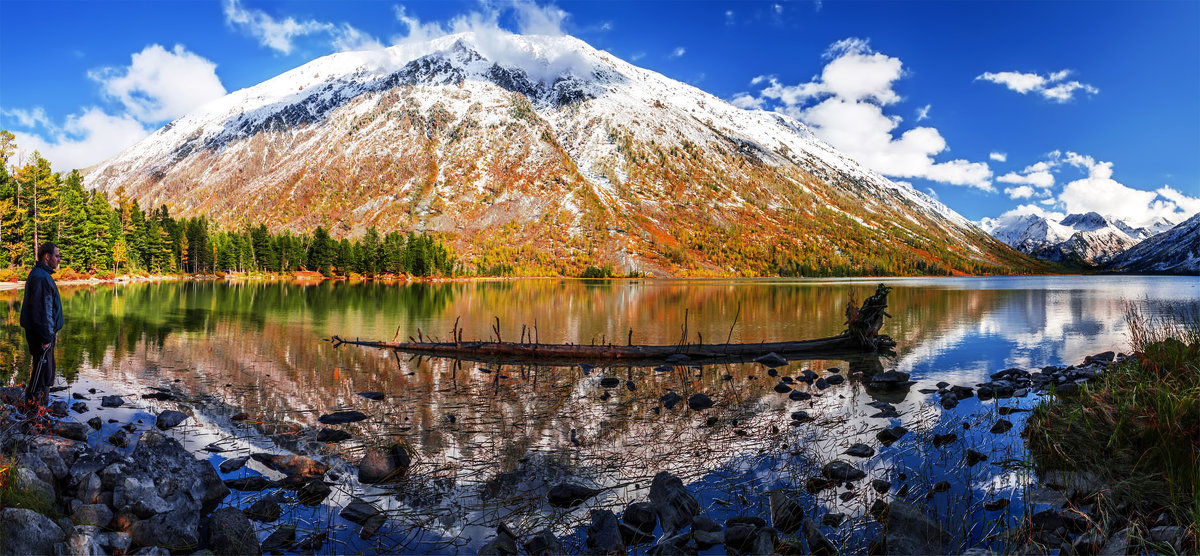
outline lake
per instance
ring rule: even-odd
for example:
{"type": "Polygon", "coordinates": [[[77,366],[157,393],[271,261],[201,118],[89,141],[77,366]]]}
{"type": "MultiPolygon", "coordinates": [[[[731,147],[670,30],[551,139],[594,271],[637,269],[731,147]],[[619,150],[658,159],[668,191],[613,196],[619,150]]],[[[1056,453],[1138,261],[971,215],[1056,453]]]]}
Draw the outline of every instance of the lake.
{"type": "MultiPolygon", "coordinates": [[[[953,547],[1004,547],[1002,533],[1030,507],[1054,501],[1031,487],[1020,430],[1027,412],[1012,412],[1013,432],[1001,436],[987,432],[1001,408],[1028,409],[1037,397],[982,402],[974,397],[944,411],[933,394],[919,393],[940,382],[973,387],[998,370],[1074,364],[1097,352],[1129,350],[1123,317],[1127,302],[1158,312],[1163,305],[1200,300],[1200,282],[1193,277],[1100,276],[806,281],[784,280],[633,280],[599,281],[536,279],[398,285],[342,282],[190,281],[62,287],[67,325],[60,337],[59,366],[71,380],[69,394],[92,388],[125,396],[135,407],[102,411],[95,407],[76,418],[119,418],[92,435],[99,442],[126,420],[153,422],[153,413],[179,404],[139,398],[155,386],[188,394],[193,418],[171,433],[214,464],[255,450],[328,456],[335,465],[334,495],[316,507],[288,505],[284,516],[306,530],[333,530],[324,552],[474,550],[488,540],[501,520],[523,535],[549,527],[570,551],[581,551],[589,509],[608,508],[619,514],[629,502],[645,501],[650,480],[660,470],[681,476],[708,516],[719,521],[742,514],[769,518],[768,491],[785,490],[818,523],[829,511],[846,515],[844,524],[822,528],[841,549],[862,553],[879,532],[867,510],[876,499],[891,500],[900,489],[954,536],[953,547]],[[917,383],[904,393],[872,393],[853,375],[864,363],[832,360],[793,361],[778,374],[793,377],[805,370],[851,379],[824,389],[797,383],[812,399],[796,402],[772,389],[778,382],[760,364],[595,368],[500,365],[414,356],[323,341],[333,335],[366,339],[449,338],[456,324],[465,339],[489,339],[497,323],[502,340],[536,339],[543,342],[659,344],[780,341],[832,336],[844,328],[844,307],[868,297],[881,281],[893,287],[884,331],[898,341],[895,355],[877,361],[882,369],[908,372],[917,383]],[[415,460],[407,481],[389,489],[358,485],[353,466],[365,446],[394,441],[407,445],[415,460]],[[805,492],[804,481],[832,459],[849,460],[869,475],[859,487],[805,492]],[[356,527],[335,515],[353,496],[361,496],[387,511],[391,518],[376,537],[360,540],[356,527]],[[368,414],[368,420],[340,427],[355,437],[339,445],[314,442],[319,414],[352,408],[368,414]],[[561,510],[546,505],[547,488],[565,479],[604,490],[577,509],[561,510]],[[668,392],[709,395],[716,407],[697,413],[682,404],[667,410],[659,399],[668,392]],[[876,431],[900,423],[911,432],[889,447],[874,439],[876,431]],[[840,454],[856,441],[871,445],[878,453],[862,460],[840,454]],[[970,466],[962,462],[967,447],[988,455],[988,463],[970,466]],[[1004,511],[985,511],[981,504],[1001,497],[1014,500],[1004,511]],[[951,445],[933,447],[930,438],[951,431],[958,437],[951,445]],[[896,416],[877,416],[879,399],[895,404],[896,416]],[[869,479],[885,479],[893,485],[886,494],[870,489],[869,479]],[[802,409],[815,419],[798,425],[789,416],[802,409]],[[369,390],[385,393],[379,402],[355,395],[369,390]],[[600,387],[603,377],[620,378],[617,388],[600,387]],[[247,421],[230,420],[239,411],[251,415],[247,421]],[[200,450],[214,442],[222,452],[200,450]]],[[[0,334],[0,375],[9,383],[28,366],[19,322],[20,290],[0,291],[9,311],[0,334]]],[[[265,493],[235,492],[226,502],[247,505],[265,493]]],[[[254,463],[226,477],[275,473],[254,463]]],[[[262,537],[276,526],[256,524],[262,537]]]]}

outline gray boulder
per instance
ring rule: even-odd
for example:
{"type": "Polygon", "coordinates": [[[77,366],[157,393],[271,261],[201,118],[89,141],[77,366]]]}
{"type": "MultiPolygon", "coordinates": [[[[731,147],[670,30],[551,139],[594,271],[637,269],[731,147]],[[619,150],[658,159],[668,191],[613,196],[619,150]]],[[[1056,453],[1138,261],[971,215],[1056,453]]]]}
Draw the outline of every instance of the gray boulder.
{"type": "Polygon", "coordinates": [[[207,535],[208,547],[217,554],[226,555],[247,555],[256,556],[261,554],[257,537],[251,524],[242,511],[232,507],[223,507],[212,512],[208,519],[207,535]]]}
{"type": "Polygon", "coordinates": [[[791,534],[799,529],[804,520],[804,512],[798,503],[787,496],[785,492],[777,490],[771,492],[769,497],[770,505],[771,523],[777,530],[785,534],[791,534]]]}
{"type": "Polygon", "coordinates": [[[129,529],[132,541],[136,544],[148,547],[162,547],[182,551],[193,550],[199,547],[199,532],[200,516],[198,511],[185,508],[179,508],[170,512],[158,514],[152,517],[135,522],[129,529]]]}
{"type": "Polygon", "coordinates": [[[587,537],[586,544],[591,551],[604,554],[625,554],[625,548],[616,516],[611,510],[590,510],[591,521],[586,528],[587,537]]]}
{"type": "Polygon", "coordinates": [[[64,532],[56,523],[45,516],[24,508],[6,508],[0,511],[0,536],[4,541],[0,546],[0,555],[15,555],[42,554],[50,552],[56,543],[64,541],[66,536],[64,532]]]}
{"type": "Polygon", "coordinates": [[[657,474],[652,481],[649,494],[649,501],[653,504],[665,536],[671,537],[691,524],[695,516],[699,514],[700,509],[698,503],[692,495],[688,492],[679,478],[664,471],[657,474]]]}
{"type": "Polygon", "coordinates": [[[166,430],[177,426],[189,417],[188,415],[179,411],[171,410],[162,411],[157,417],[155,426],[161,430],[166,430]]]}
{"type": "Polygon", "coordinates": [[[920,509],[902,500],[894,499],[887,509],[885,538],[889,553],[894,554],[940,554],[944,552],[943,545],[950,540],[950,535],[935,522],[924,514],[920,509]]]}

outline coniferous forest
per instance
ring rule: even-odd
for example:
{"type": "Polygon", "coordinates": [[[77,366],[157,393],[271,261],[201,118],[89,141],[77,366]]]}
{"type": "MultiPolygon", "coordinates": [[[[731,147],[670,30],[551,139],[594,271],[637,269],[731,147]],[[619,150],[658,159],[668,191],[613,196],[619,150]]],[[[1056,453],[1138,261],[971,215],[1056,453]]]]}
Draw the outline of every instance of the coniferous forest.
{"type": "Polygon", "coordinates": [[[264,224],[251,225],[241,229],[223,229],[206,217],[174,218],[167,206],[143,207],[119,190],[111,199],[103,192],[86,190],[78,170],[63,176],[36,152],[17,164],[9,165],[16,148],[12,133],[0,129],[0,280],[19,280],[34,262],[37,245],[48,240],[59,246],[62,257],[62,276],[69,279],[91,276],[103,279],[122,274],[284,273],[311,270],[327,276],[376,275],[452,276],[458,268],[452,251],[439,240],[427,235],[394,231],[383,234],[371,227],[360,239],[335,239],[322,227],[303,233],[271,233],[264,224]]]}

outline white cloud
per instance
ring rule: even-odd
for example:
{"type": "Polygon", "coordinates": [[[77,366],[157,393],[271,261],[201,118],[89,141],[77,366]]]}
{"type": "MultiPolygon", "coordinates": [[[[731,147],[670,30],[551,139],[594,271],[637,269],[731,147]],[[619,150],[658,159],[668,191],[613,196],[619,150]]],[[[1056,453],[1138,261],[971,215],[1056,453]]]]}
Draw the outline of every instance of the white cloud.
{"type": "Polygon", "coordinates": [[[1034,189],[1026,184],[1018,187],[1004,189],[1004,193],[1013,199],[1030,198],[1034,195],[1034,189]]]}
{"type": "Polygon", "coordinates": [[[1006,162],[1007,158],[1006,153],[996,152],[992,152],[989,154],[989,158],[994,161],[1002,162],[1006,162]]]}
{"type": "Polygon", "coordinates": [[[1187,215],[1200,213],[1200,198],[1194,197],[1190,197],[1172,188],[1168,185],[1165,185],[1155,191],[1158,195],[1174,203],[1187,215]]]}
{"type": "Polygon", "coordinates": [[[18,145],[22,150],[38,151],[59,171],[88,167],[103,161],[147,136],[154,125],[177,118],[207,102],[224,95],[226,91],[215,72],[215,64],[177,44],[171,51],[155,43],[132,55],[130,65],[121,67],[105,67],[90,71],[88,76],[99,84],[101,94],[121,107],[121,113],[114,115],[99,107],[88,107],[66,117],[61,126],[55,123],[42,108],[4,110],[3,114],[14,119],[20,130],[13,130],[18,145]]]}
{"type": "Polygon", "coordinates": [[[1011,172],[1005,174],[997,178],[996,181],[1004,183],[1029,185],[1044,189],[1052,187],[1055,183],[1055,179],[1051,171],[1058,163],[1054,161],[1045,161],[1036,163],[1025,168],[1021,173],[1011,172]]]}
{"type": "Polygon", "coordinates": [[[1096,94],[1100,91],[1093,86],[1076,81],[1064,81],[1071,74],[1071,70],[1061,70],[1045,76],[1035,73],[1027,73],[1007,71],[1001,72],[986,72],[976,77],[976,81],[983,80],[1003,85],[1012,90],[1021,94],[1035,93],[1047,99],[1055,102],[1064,103],[1072,99],[1078,90],[1090,94],[1096,94]]]}
{"type": "Polygon", "coordinates": [[[1200,199],[1186,195],[1168,186],[1164,186],[1153,191],[1143,190],[1128,186],[1113,179],[1114,174],[1113,163],[1108,161],[1100,161],[1090,156],[1068,151],[1064,154],[1056,150],[1048,155],[1048,159],[1033,165],[1026,169],[1028,176],[1064,165],[1074,167],[1086,172],[1086,176],[1067,183],[1053,201],[1068,214],[1094,212],[1122,220],[1134,227],[1148,225],[1161,217],[1175,222],[1180,222],[1200,211],[1200,199]]]}
{"type": "Polygon", "coordinates": [[[741,92],[734,95],[730,102],[732,105],[745,109],[762,109],[764,101],[745,92],[741,92]]]}
{"type": "Polygon", "coordinates": [[[675,48],[668,57],[671,58],[677,58],[681,57],[686,53],[686,49],[681,46],[675,48]]]}
{"type": "Polygon", "coordinates": [[[36,107],[32,110],[16,109],[8,109],[0,110],[0,116],[9,117],[15,119],[18,126],[26,128],[32,128],[40,126],[47,127],[51,127],[52,125],[45,111],[42,107],[36,107]]]}
{"type": "Polygon", "coordinates": [[[564,34],[562,27],[565,20],[569,14],[551,3],[542,7],[533,2],[517,1],[514,6],[519,32],[523,34],[546,35],[559,36],[564,34]]]}
{"type": "Polygon", "coordinates": [[[282,19],[278,19],[261,10],[244,8],[241,4],[241,0],[225,0],[223,9],[226,23],[231,26],[237,28],[258,39],[259,44],[285,55],[292,53],[295,39],[312,35],[328,35],[332,47],[339,50],[356,50],[380,48],[382,46],[376,39],[346,23],[336,24],[314,20],[298,21],[290,16],[282,19]]]}
{"type": "Polygon", "coordinates": [[[920,122],[921,121],[929,118],[929,113],[932,105],[928,104],[923,107],[918,108],[916,112],[916,121],[920,122]]]}
{"type": "Polygon", "coordinates": [[[631,62],[635,62],[645,57],[647,53],[643,52],[636,52],[630,56],[630,60],[631,62]]]}
{"type": "Polygon", "coordinates": [[[770,107],[803,121],[822,139],[872,169],[891,177],[918,178],[993,191],[990,180],[992,173],[986,162],[972,162],[960,159],[935,163],[934,156],[947,150],[947,144],[936,128],[916,127],[903,132],[897,137],[894,132],[902,120],[899,116],[885,114],[884,108],[899,102],[901,98],[893,89],[894,83],[905,75],[900,59],[872,51],[867,40],[850,38],[834,43],[823,55],[829,61],[819,76],[811,81],[786,86],[773,77],[756,77],[751,86],[767,82],[757,97],[741,92],[731,101],[742,107],[770,107]]]}
{"type": "Polygon", "coordinates": [[[215,71],[216,64],[178,45],[169,51],[160,45],[153,44],[132,55],[131,64],[126,67],[106,67],[88,72],[89,77],[98,82],[104,95],[119,102],[129,114],[140,121],[150,123],[175,119],[208,102],[225,95],[226,91],[215,71]]]}
{"type": "Polygon", "coordinates": [[[726,10],[724,13],[724,19],[725,25],[735,25],[735,13],[731,10],[726,10]]]}
{"type": "Polygon", "coordinates": [[[50,162],[56,171],[86,168],[102,161],[130,146],[148,135],[150,131],[131,116],[113,116],[96,107],[89,107],[78,114],[69,116],[61,128],[52,126],[43,134],[14,130],[15,141],[19,148],[27,153],[37,151],[50,162]]]}

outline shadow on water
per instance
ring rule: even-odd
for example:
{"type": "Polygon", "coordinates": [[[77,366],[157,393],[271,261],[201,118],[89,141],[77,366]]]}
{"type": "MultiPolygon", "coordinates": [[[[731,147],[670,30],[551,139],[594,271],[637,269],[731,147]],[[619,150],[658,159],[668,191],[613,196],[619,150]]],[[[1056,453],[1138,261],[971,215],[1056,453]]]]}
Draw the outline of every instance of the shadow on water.
{"type": "MultiPolygon", "coordinates": [[[[1001,533],[1024,511],[1026,477],[1020,431],[1026,413],[999,414],[999,407],[1030,407],[1034,398],[981,402],[973,397],[946,411],[926,392],[941,382],[973,386],[1001,368],[1075,363],[1088,354],[1125,345],[1121,320],[1123,298],[1195,296],[1195,286],[1168,278],[1039,280],[896,281],[884,330],[898,341],[894,359],[793,361],[771,373],[760,364],[738,362],[589,368],[483,363],[419,357],[348,346],[338,350],[318,339],[335,335],[383,340],[408,334],[448,337],[457,319],[467,338],[487,338],[496,316],[507,338],[536,325],[541,342],[586,342],[634,337],[634,343],[667,344],[679,341],[687,318],[688,340],[754,342],[826,337],[841,331],[845,304],[869,296],[877,282],[675,281],[598,282],[528,280],[507,282],[398,285],[334,282],[308,285],[268,282],[180,282],[63,288],[67,325],[61,340],[60,366],[69,381],[129,393],[142,413],[179,407],[177,402],[138,399],[153,386],[184,393],[196,423],[180,428],[181,441],[216,464],[258,451],[307,453],[333,461],[332,494],[319,505],[288,504],[284,518],[304,530],[331,532],[323,552],[401,551],[432,552],[479,548],[503,521],[523,535],[547,526],[573,551],[582,551],[588,509],[607,508],[620,514],[628,503],[647,500],[649,482],[659,470],[679,475],[712,519],[749,515],[769,518],[767,491],[785,489],[817,523],[829,513],[845,514],[845,523],[821,528],[843,551],[864,552],[880,531],[870,510],[875,501],[903,498],[925,511],[953,535],[947,550],[1007,546],[1001,533]],[[415,460],[405,480],[386,488],[360,485],[355,466],[367,447],[402,443],[415,460]],[[353,495],[366,498],[391,517],[377,535],[361,540],[358,526],[337,516],[353,495]],[[861,482],[809,492],[805,483],[833,459],[845,459],[868,474],[861,482]],[[366,421],[336,426],[353,437],[339,444],[315,441],[321,413],[354,409],[367,414],[366,421]],[[549,487],[566,480],[602,490],[576,509],[552,509],[545,501],[549,487]],[[910,373],[914,385],[890,391],[869,386],[870,377],[892,369],[910,373]],[[875,437],[880,429],[899,424],[910,432],[888,446],[875,437]],[[843,454],[855,442],[872,446],[875,455],[861,459],[843,454]],[[686,402],[695,393],[710,397],[713,408],[695,411],[686,402]],[[1007,436],[988,432],[1001,416],[1015,425],[1007,436]],[[968,466],[963,458],[968,447],[987,456],[987,461],[968,466]],[[1013,500],[1004,510],[986,511],[982,505],[1000,498],[1013,500]],[[874,478],[891,483],[882,494],[869,485],[874,478]],[[201,449],[215,441],[224,451],[209,454],[201,449]],[[663,398],[671,393],[681,398],[669,408],[663,398]],[[355,395],[380,391],[382,401],[355,395]],[[956,436],[934,446],[935,434],[956,436]]],[[[19,324],[20,291],[0,292],[8,311],[0,325],[0,378],[20,382],[29,365],[19,324]]],[[[294,491],[235,492],[226,502],[244,507],[267,495],[296,500],[294,491]]],[[[224,478],[275,474],[253,461],[224,478]]],[[[277,526],[255,524],[261,539],[277,526]]]]}

